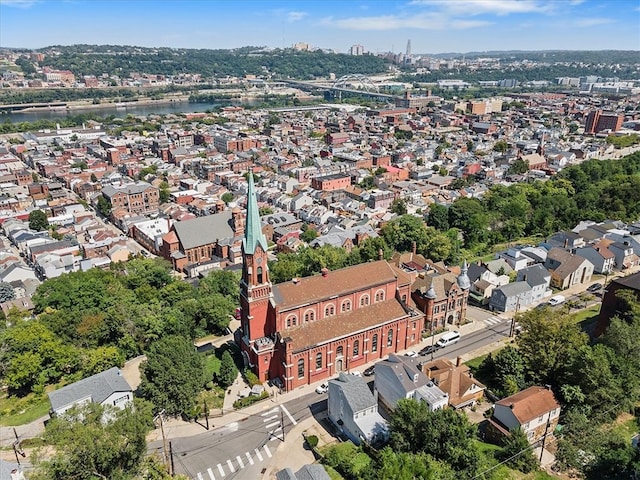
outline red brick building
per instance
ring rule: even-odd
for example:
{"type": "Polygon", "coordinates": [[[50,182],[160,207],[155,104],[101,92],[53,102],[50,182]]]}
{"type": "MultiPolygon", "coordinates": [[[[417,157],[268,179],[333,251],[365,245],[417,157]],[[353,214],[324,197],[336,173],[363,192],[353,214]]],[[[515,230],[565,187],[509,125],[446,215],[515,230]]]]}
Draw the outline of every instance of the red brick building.
{"type": "Polygon", "coordinates": [[[597,110],[589,113],[586,120],[585,129],[585,134],[594,134],[606,130],[616,131],[621,129],[624,119],[624,115],[611,112],[602,112],[602,110],[597,110]]]}
{"type": "Polygon", "coordinates": [[[139,214],[154,213],[158,211],[159,205],[159,189],[145,182],[139,182],[126,185],[114,187],[115,186],[105,186],[102,190],[102,194],[106,200],[110,202],[112,209],[122,208],[131,214],[139,214]]]}
{"type": "Polygon", "coordinates": [[[349,175],[339,174],[333,174],[312,178],[311,181],[311,185],[313,189],[324,191],[330,191],[343,189],[351,185],[351,178],[349,175]]]}
{"type": "Polygon", "coordinates": [[[249,182],[246,228],[242,244],[243,266],[240,290],[241,327],[236,333],[236,340],[240,346],[246,363],[262,381],[278,379],[286,390],[328,378],[344,370],[352,369],[420,343],[424,324],[424,315],[411,306],[411,275],[383,260],[361,264],[332,272],[325,269],[320,275],[298,279],[274,285],[270,282],[267,260],[267,241],[261,230],[253,179],[250,175],[249,182]]]}

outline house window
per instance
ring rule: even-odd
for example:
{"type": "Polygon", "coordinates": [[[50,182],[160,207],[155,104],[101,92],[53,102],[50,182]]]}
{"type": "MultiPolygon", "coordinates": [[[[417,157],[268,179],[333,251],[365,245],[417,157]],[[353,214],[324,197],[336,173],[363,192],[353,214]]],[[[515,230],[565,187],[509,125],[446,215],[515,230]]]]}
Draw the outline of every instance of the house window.
{"type": "Polygon", "coordinates": [[[377,334],[374,334],[372,338],[372,342],[371,346],[372,352],[377,352],[378,336],[377,334]]]}
{"type": "Polygon", "coordinates": [[[346,312],[351,311],[351,302],[350,300],[346,300],[342,302],[341,306],[341,310],[342,312],[346,312]]]}
{"type": "Polygon", "coordinates": [[[407,295],[405,294],[400,298],[402,298],[402,302],[405,303],[406,303],[407,299],[407,295]]]}
{"type": "Polygon", "coordinates": [[[385,295],[383,290],[380,290],[376,292],[375,296],[375,300],[376,304],[378,302],[384,301],[384,299],[385,295]]]}
{"type": "Polygon", "coordinates": [[[305,313],[304,317],[304,321],[307,322],[314,321],[315,317],[314,311],[312,310],[307,310],[305,313]]]}
{"type": "Polygon", "coordinates": [[[545,415],[540,415],[542,416],[538,417],[538,423],[542,423],[544,416],[545,415]]]}
{"type": "Polygon", "coordinates": [[[433,307],[433,313],[435,314],[439,313],[439,306],[437,305],[433,307]]]}
{"type": "Polygon", "coordinates": [[[387,347],[391,347],[393,344],[393,329],[389,329],[388,331],[387,342],[387,347]]]}
{"type": "Polygon", "coordinates": [[[335,313],[335,306],[332,304],[325,306],[325,312],[324,316],[326,317],[333,316],[335,313]]]}
{"type": "Polygon", "coordinates": [[[360,306],[365,306],[369,305],[369,295],[362,295],[360,298],[360,306]]]}
{"type": "Polygon", "coordinates": [[[355,357],[359,355],[359,342],[360,341],[356,340],[353,345],[353,356],[355,357]]]}
{"type": "Polygon", "coordinates": [[[322,353],[317,353],[316,356],[316,370],[318,370],[322,368],[322,353]]]}
{"type": "Polygon", "coordinates": [[[529,431],[527,435],[528,440],[531,440],[532,439],[534,435],[534,431],[529,431]]]}
{"type": "Polygon", "coordinates": [[[343,356],[343,346],[338,346],[336,350],[336,357],[340,357],[343,356]]]}
{"type": "Polygon", "coordinates": [[[298,378],[303,378],[304,376],[304,361],[303,359],[299,359],[298,362],[298,378]]]}

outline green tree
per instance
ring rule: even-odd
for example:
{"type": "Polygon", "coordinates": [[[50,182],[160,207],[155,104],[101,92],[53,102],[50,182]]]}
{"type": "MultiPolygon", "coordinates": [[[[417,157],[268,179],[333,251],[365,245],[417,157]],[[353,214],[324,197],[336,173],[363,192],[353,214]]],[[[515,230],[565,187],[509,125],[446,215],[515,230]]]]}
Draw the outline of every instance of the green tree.
{"type": "Polygon", "coordinates": [[[529,442],[525,433],[521,429],[511,430],[510,435],[506,439],[502,450],[499,455],[499,460],[509,460],[507,463],[510,467],[526,474],[538,469],[539,465],[537,458],[534,457],[532,447],[529,442]]]}
{"type": "Polygon", "coordinates": [[[529,169],[529,165],[521,158],[514,160],[511,164],[507,170],[507,174],[525,174],[529,169]]]}
{"type": "Polygon", "coordinates": [[[96,208],[100,214],[104,216],[105,217],[109,217],[112,209],[112,205],[111,204],[103,195],[99,195],[97,199],[96,208]]]}
{"type": "Polygon", "coordinates": [[[199,294],[202,295],[217,293],[235,300],[239,297],[239,289],[240,279],[238,273],[227,270],[216,270],[211,272],[199,282],[199,294]]]}
{"type": "Polygon", "coordinates": [[[477,470],[479,463],[479,453],[475,445],[472,441],[475,435],[475,426],[470,424],[466,416],[452,409],[442,409],[431,412],[426,402],[419,402],[412,399],[400,399],[391,415],[390,426],[391,433],[390,440],[390,447],[397,452],[424,453],[445,462],[461,475],[468,476],[473,476],[477,470]]]}
{"type": "Polygon", "coordinates": [[[404,215],[387,223],[381,228],[380,233],[389,247],[397,251],[411,251],[413,247],[415,241],[417,250],[422,253],[426,250],[426,238],[428,234],[426,226],[421,218],[416,217],[409,215],[404,215]]]}
{"type": "Polygon", "coordinates": [[[66,411],[65,415],[53,418],[46,426],[44,437],[46,443],[54,447],[54,453],[49,459],[37,461],[36,478],[43,480],[59,480],[75,478],[80,480],[105,479],[126,479],[133,478],[140,473],[140,466],[147,449],[146,434],[153,429],[153,418],[149,403],[136,400],[135,409],[131,406],[121,410],[114,407],[103,407],[98,404],[90,403],[66,411]]]}
{"type": "Polygon", "coordinates": [[[236,300],[218,293],[214,293],[209,295],[200,297],[198,305],[199,309],[196,315],[196,321],[202,330],[201,333],[204,334],[214,333],[221,334],[225,332],[234,313],[237,304],[236,300]]]}
{"type": "Polygon", "coordinates": [[[509,147],[507,142],[504,140],[498,140],[494,145],[493,150],[500,153],[505,153],[509,147]]]}
{"type": "Polygon", "coordinates": [[[518,349],[524,360],[527,370],[526,374],[534,383],[557,385],[561,374],[566,371],[572,363],[579,349],[587,343],[588,337],[579,328],[567,313],[559,313],[552,316],[545,310],[535,309],[518,316],[518,321],[524,329],[517,339],[518,349]]]}
{"type": "Polygon", "coordinates": [[[84,375],[89,376],[99,373],[115,366],[122,367],[125,362],[125,358],[116,346],[101,346],[87,351],[83,358],[82,366],[84,375]]]}
{"type": "Polygon", "coordinates": [[[458,478],[456,474],[446,463],[436,461],[431,457],[423,453],[415,454],[404,452],[394,452],[390,447],[385,447],[374,457],[374,461],[370,464],[368,469],[362,474],[362,478],[374,480],[386,480],[390,479],[399,480],[413,480],[417,479],[426,480],[453,480],[458,478]]]}
{"type": "Polygon", "coordinates": [[[189,341],[183,338],[175,336],[169,336],[160,339],[151,346],[147,355],[147,360],[141,364],[142,381],[139,388],[141,396],[151,401],[157,410],[163,409],[170,415],[177,415],[188,412],[194,407],[196,397],[205,383],[204,361],[189,341]]]}
{"type": "Polygon", "coordinates": [[[526,366],[520,352],[512,346],[507,346],[494,354],[490,354],[482,363],[479,368],[480,375],[484,378],[490,378],[491,386],[501,393],[502,397],[511,396],[526,387],[525,376],[526,366]]]}
{"type": "Polygon", "coordinates": [[[0,303],[7,302],[5,301],[13,300],[15,297],[15,293],[13,287],[8,283],[4,282],[0,282],[0,303]]]}
{"type": "Polygon", "coordinates": [[[300,235],[300,239],[307,243],[311,242],[319,236],[318,232],[314,229],[312,228],[308,228],[300,235]]]}
{"type": "Polygon", "coordinates": [[[30,212],[28,219],[29,219],[29,228],[36,231],[41,231],[49,229],[49,224],[48,219],[46,213],[41,210],[34,210],[30,212]]]}
{"type": "Polygon", "coordinates": [[[229,192],[225,192],[221,197],[221,200],[228,204],[230,202],[234,200],[234,196],[233,193],[229,192]]]}
{"type": "Polygon", "coordinates": [[[446,206],[436,203],[432,203],[429,207],[429,211],[427,219],[427,224],[442,232],[449,230],[448,209],[446,206]]]}
{"type": "Polygon", "coordinates": [[[407,213],[407,208],[406,201],[403,199],[395,199],[392,203],[390,209],[390,211],[398,215],[406,215],[407,213]]]}
{"type": "Polygon", "coordinates": [[[168,182],[164,181],[162,181],[159,186],[159,200],[161,204],[167,203],[169,201],[171,192],[170,191],[168,182]]]}
{"type": "Polygon", "coordinates": [[[236,379],[239,373],[236,365],[229,351],[226,349],[222,355],[220,369],[217,380],[218,384],[225,389],[233,383],[236,379]]]}

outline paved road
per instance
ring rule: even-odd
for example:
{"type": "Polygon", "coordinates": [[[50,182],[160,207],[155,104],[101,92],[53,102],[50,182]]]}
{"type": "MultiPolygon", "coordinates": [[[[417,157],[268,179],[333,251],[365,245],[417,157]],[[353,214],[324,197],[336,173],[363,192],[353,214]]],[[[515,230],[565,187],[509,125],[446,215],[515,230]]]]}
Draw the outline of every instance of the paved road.
{"type": "MultiPolygon", "coordinates": [[[[265,402],[262,413],[251,415],[242,421],[232,423],[195,436],[171,439],[171,449],[175,473],[185,474],[190,478],[199,480],[232,479],[254,479],[259,477],[287,433],[295,424],[327,409],[326,395],[322,396],[311,393],[282,404],[277,404],[272,401],[265,402]]],[[[154,442],[149,445],[149,450],[162,454],[162,442],[154,442]]]]}
{"type": "MultiPolygon", "coordinates": [[[[175,473],[182,473],[195,480],[205,480],[254,479],[259,477],[282,440],[283,430],[285,435],[296,424],[327,409],[327,395],[311,393],[278,405],[273,400],[264,402],[263,412],[248,416],[245,420],[220,427],[195,436],[171,439],[171,448],[175,473]]],[[[442,349],[434,354],[434,358],[446,357],[454,361],[459,356],[508,337],[511,321],[488,314],[484,320],[477,320],[485,323],[486,327],[463,336],[458,343],[442,349]]],[[[148,448],[161,454],[162,442],[154,442],[148,448]]],[[[421,357],[425,361],[430,360],[430,355],[421,357]]],[[[421,347],[426,346],[426,341],[421,347]]]]}

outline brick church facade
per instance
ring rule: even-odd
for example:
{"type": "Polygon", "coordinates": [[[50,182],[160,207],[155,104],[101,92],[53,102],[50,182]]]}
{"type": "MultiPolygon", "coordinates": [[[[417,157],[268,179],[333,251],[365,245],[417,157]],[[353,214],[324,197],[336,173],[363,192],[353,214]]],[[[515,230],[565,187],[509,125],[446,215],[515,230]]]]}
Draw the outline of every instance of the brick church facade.
{"type": "Polygon", "coordinates": [[[324,269],[321,274],[278,284],[271,284],[267,262],[267,242],[261,228],[253,180],[250,175],[249,182],[245,235],[242,243],[243,265],[240,289],[241,325],[235,335],[246,363],[261,381],[279,379],[284,389],[289,391],[298,387],[335,376],[342,371],[348,371],[420,343],[426,315],[417,308],[412,299],[413,276],[383,259],[332,271],[324,269]]]}

